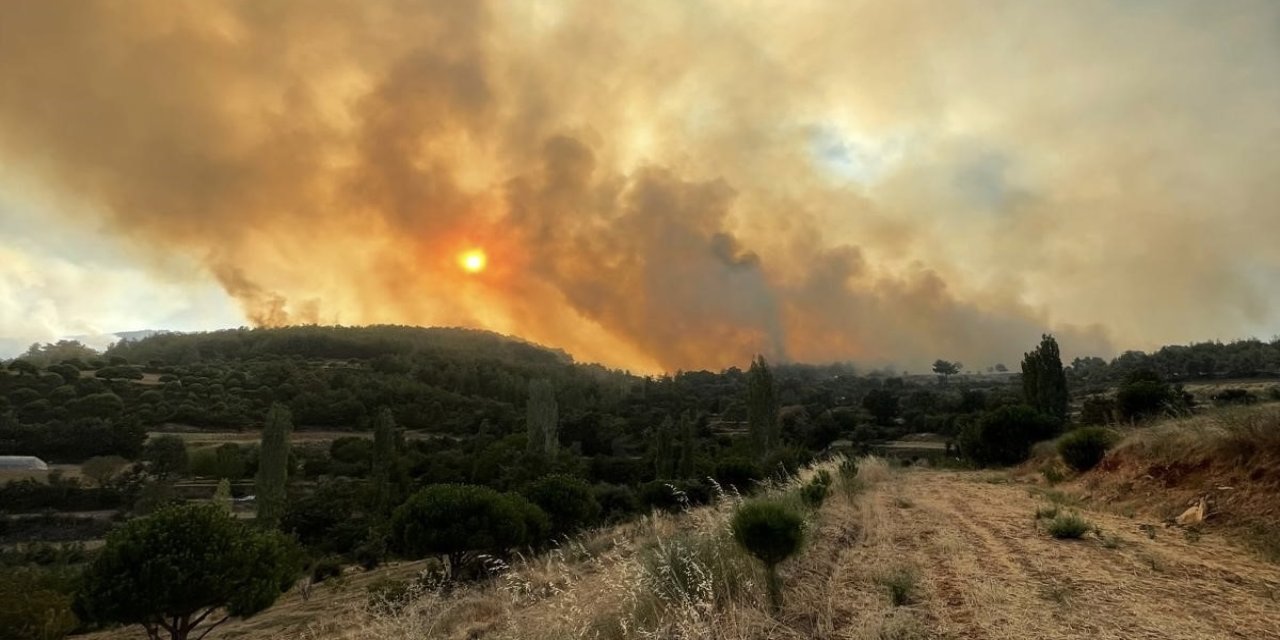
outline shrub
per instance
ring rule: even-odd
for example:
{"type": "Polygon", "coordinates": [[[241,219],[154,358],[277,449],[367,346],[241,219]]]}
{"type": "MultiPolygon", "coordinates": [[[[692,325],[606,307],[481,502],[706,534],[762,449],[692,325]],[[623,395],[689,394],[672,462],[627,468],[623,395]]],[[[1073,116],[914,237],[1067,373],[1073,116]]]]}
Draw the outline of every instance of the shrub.
{"type": "Polygon", "coordinates": [[[841,463],[838,470],[842,479],[847,480],[852,480],[858,476],[858,460],[853,457],[846,457],[841,463]]]}
{"type": "Polygon", "coordinates": [[[1043,519],[1052,519],[1057,517],[1060,512],[1060,508],[1056,503],[1044,506],[1038,507],[1035,513],[1035,518],[1037,521],[1043,519]]]}
{"type": "Polygon", "coordinates": [[[590,486],[584,480],[561,474],[553,474],[542,477],[527,487],[522,494],[541,509],[550,520],[551,535],[557,537],[570,534],[582,528],[595,524],[600,516],[601,508],[590,486]]]}
{"type": "Polygon", "coordinates": [[[1055,539],[1079,539],[1091,529],[1089,523],[1077,513],[1059,513],[1048,524],[1048,531],[1055,539]]]}
{"type": "Polygon", "coordinates": [[[965,456],[980,465],[1011,465],[1024,461],[1029,455],[1033,443],[1052,438],[1059,428],[1059,423],[1051,417],[1043,415],[1026,405],[1015,405],[1002,407],[983,416],[963,429],[959,437],[960,447],[965,456]]]}
{"type": "Polygon", "coordinates": [[[1100,427],[1083,427],[1069,433],[1058,442],[1058,451],[1067,465],[1078,472],[1088,471],[1098,464],[1117,439],[1115,433],[1108,429],[1100,427]]]}
{"type": "Polygon", "coordinates": [[[737,457],[732,457],[721,460],[717,463],[714,474],[715,480],[724,488],[734,487],[740,493],[746,494],[753,490],[757,482],[763,478],[764,474],[758,465],[748,459],[737,457]]]}
{"type": "Polygon", "coordinates": [[[530,543],[529,525],[540,511],[515,494],[502,494],[490,488],[472,485],[442,484],[424,488],[395,510],[391,520],[391,540],[393,548],[407,557],[420,558],[435,554],[446,555],[455,569],[462,566],[465,555],[471,552],[480,552],[493,555],[505,555],[508,549],[530,543]]]}
{"type": "Polygon", "coordinates": [[[891,603],[895,606],[903,606],[909,604],[915,599],[919,577],[918,573],[914,568],[907,566],[900,566],[879,576],[877,581],[887,588],[891,603]]]}
{"type": "Polygon", "coordinates": [[[78,621],[72,607],[72,597],[67,594],[69,578],[63,576],[58,572],[26,567],[13,569],[0,570],[0,637],[16,640],[43,640],[51,638],[61,638],[76,628],[78,621]]]}
{"type": "Polygon", "coordinates": [[[1124,419],[1133,420],[1156,416],[1166,411],[1174,400],[1174,393],[1171,387],[1152,372],[1136,372],[1117,391],[1116,399],[1117,409],[1124,419]]]}
{"type": "Polygon", "coordinates": [[[639,510],[639,502],[633,490],[627,486],[602,483],[594,486],[593,491],[597,502],[600,506],[602,519],[608,522],[617,522],[628,518],[639,510]]]}
{"type": "Polygon", "coordinates": [[[312,567],[311,574],[311,582],[314,584],[319,584],[330,578],[342,576],[342,565],[340,561],[334,558],[324,558],[319,561],[312,567]]]}
{"type": "Polygon", "coordinates": [[[798,553],[804,539],[804,520],[798,512],[786,504],[771,500],[755,500],[739,506],[732,518],[731,525],[735,540],[746,550],[765,565],[769,600],[776,611],[781,605],[780,581],[776,571],[777,564],[798,553]]]}
{"type": "Polygon", "coordinates": [[[808,508],[816,510],[821,507],[827,496],[829,491],[828,485],[821,482],[816,477],[813,481],[801,487],[799,491],[801,499],[808,508]]]}
{"type": "Polygon", "coordinates": [[[1257,403],[1259,399],[1257,395],[1243,388],[1227,388],[1209,396],[1216,406],[1239,405],[1249,405],[1257,403]]]}

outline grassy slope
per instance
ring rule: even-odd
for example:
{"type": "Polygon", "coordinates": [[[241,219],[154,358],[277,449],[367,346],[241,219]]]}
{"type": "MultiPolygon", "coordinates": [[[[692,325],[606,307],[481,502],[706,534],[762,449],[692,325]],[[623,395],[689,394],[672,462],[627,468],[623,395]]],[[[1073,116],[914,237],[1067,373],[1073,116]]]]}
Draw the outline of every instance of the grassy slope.
{"type": "MultiPolygon", "coordinates": [[[[1109,458],[1109,466],[1056,489],[1014,480],[1008,474],[919,470],[889,472],[883,465],[865,464],[858,491],[833,495],[811,524],[810,541],[802,557],[783,565],[785,601],[782,611],[770,615],[763,601],[758,572],[725,537],[732,501],[677,517],[659,516],[581,538],[554,553],[517,564],[498,581],[445,594],[427,591],[396,611],[369,609],[365,587],[383,576],[410,576],[419,565],[405,565],[347,577],[342,584],[319,586],[308,603],[293,591],[269,612],[219,631],[210,638],[342,638],[347,639],[506,638],[526,640],[581,638],[847,639],[984,638],[1196,639],[1280,637],[1280,569],[1210,526],[1195,535],[1164,526],[1158,510],[1120,508],[1102,498],[1105,488],[1123,485],[1130,468],[1152,463],[1159,451],[1179,451],[1187,461],[1209,453],[1210,468],[1240,474],[1269,459],[1255,454],[1232,472],[1221,457],[1240,432],[1270,438],[1267,409],[1255,409],[1245,421],[1205,424],[1168,423],[1133,436],[1109,458]],[[1079,511],[1094,528],[1080,540],[1054,540],[1033,514],[1055,500],[1063,510],[1079,511]]],[[[1152,485],[1137,492],[1150,501],[1182,486],[1176,483],[1167,489],[1152,485]]],[[[1261,495],[1269,484],[1236,487],[1238,492],[1261,495]]],[[[1201,476],[1183,473],[1181,483],[1201,476]]]]}

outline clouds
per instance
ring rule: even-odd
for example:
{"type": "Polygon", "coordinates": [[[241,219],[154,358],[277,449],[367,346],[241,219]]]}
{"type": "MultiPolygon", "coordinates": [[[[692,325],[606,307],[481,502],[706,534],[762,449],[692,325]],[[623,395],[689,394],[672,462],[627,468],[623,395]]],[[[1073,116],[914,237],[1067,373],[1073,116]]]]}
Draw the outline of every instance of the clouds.
{"type": "Polygon", "coordinates": [[[1277,252],[1265,239],[1280,231],[1273,151],[1279,147],[1280,57],[1273,31],[1279,9],[1268,3],[785,3],[541,3],[319,2],[131,3],[49,1],[0,7],[0,159],[13,169],[0,188],[38,184],[40,197],[73,212],[74,225],[103,225],[147,273],[174,259],[200,264],[198,272],[170,278],[193,290],[217,281],[254,322],[397,322],[481,326],[563,346],[582,358],[645,369],[728,366],[759,352],[809,361],[851,358],[913,366],[940,356],[975,363],[1013,360],[1045,330],[1059,331],[1067,354],[1269,331],[1275,320],[1277,252]],[[454,257],[470,246],[485,246],[492,265],[481,278],[460,273],[454,257]]]}

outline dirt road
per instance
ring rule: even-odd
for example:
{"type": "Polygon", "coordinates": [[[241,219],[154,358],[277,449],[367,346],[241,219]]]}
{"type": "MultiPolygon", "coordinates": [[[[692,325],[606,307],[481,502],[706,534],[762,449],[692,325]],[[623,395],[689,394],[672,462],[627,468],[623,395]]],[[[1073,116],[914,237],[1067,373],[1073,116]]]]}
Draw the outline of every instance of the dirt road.
{"type": "Polygon", "coordinates": [[[806,627],[813,637],[837,638],[1056,639],[1280,639],[1280,569],[1209,533],[1197,538],[1152,521],[1081,509],[1082,514],[1102,531],[1078,540],[1055,540],[1034,520],[1035,507],[1050,503],[1024,485],[994,483],[988,474],[912,471],[899,474],[847,505],[834,505],[816,536],[815,544],[790,578],[798,587],[788,607],[795,627],[806,627]],[[893,605],[888,584],[912,585],[905,604],[893,605]],[[1153,539],[1142,527],[1155,524],[1153,539]]]}

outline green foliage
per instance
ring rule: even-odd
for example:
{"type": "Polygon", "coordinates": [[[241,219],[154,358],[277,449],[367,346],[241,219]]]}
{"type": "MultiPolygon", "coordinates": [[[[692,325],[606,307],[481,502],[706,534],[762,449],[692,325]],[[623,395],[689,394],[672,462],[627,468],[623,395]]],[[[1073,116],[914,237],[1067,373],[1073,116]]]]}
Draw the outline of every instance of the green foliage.
{"type": "Polygon", "coordinates": [[[379,513],[390,513],[394,499],[392,481],[396,466],[397,459],[395,425],[394,416],[389,409],[384,408],[379,413],[375,422],[371,466],[371,479],[374,494],[373,498],[375,507],[379,513]]]}
{"type": "Polygon", "coordinates": [[[654,434],[655,438],[654,449],[655,478],[660,479],[672,479],[675,475],[676,463],[674,449],[674,425],[670,416],[666,416],[655,430],[654,434]]]}
{"type": "Polygon", "coordinates": [[[1129,420],[1138,420],[1157,416],[1169,412],[1175,411],[1180,399],[1173,388],[1152,370],[1140,370],[1131,373],[1117,391],[1116,400],[1118,410],[1122,418],[1129,420]]]}
{"type": "Polygon", "coordinates": [[[454,567],[461,566],[464,555],[470,552],[480,552],[496,556],[503,556],[509,549],[534,542],[529,535],[530,525],[541,511],[515,494],[502,494],[490,488],[470,485],[446,484],[428,486],[412,496],[394,512],[391,522],[391,539],[394,549],[406,557],[421,558],[430,555],[448,555],[454,567]]]}
{"type": "Polygon", "coordinates": [[[1052,418],[1044,415],[1025,405],[1006,406],[984,415],[962,429],[959,439],[961,451],[969,459],[979,465],[1011,465],[1024,461],[1029,455],[1033,443],[1054,437],[1060,424],[1052,418]]]}
{"type": "Polygon", "coordinates": [[[763,356],[758,356],[753,360],[747,375],[747,415],[748,429],[755,454],[763,459],[777,446],[780,435],[779,408],[776,385],[772,370],[763,356]]]}
{"type": "Polygon", "coordinates": [[[365,490],[358,482],[347,479],[329,479],[320,482],[312,492],[289,502],[281,523],[282,530],[297,537],[299,541],[311,548],[326,554],[351,554],[365,541],[373,524],[371,516],[371,505],[365,490]]]}
{"type": "Polygon", "coordinates": [[[570,534],[596,523],[600,516],[601,508],[590,485],[580,479],[561,474],[552,474],[539,479],[530,485],[523,491],[523,495],[546,514],[550,521],[551,534],[554,538],[570,534]]]}
{"type": "Polygon", "coordinates": [[[682,413],[679,421],[680,441],[680,454],[677,475],[684,479],[690,479],[696,477],[697,438],[695,422],[688,411],[682,413]]]}
{"type": "Polygon", "coordinates": [[[146,444],[143,451],[143,458],[150,472],[162,478],[186,473],[189,467],[189,457],[185,440],[178,436],[172,435],[163,435],[150,439],[146,444]]]}
{"type": "Polygon", "coordinates": [[[211,502],[227,513],[231,513],[233,504],[232,499],[231,485],[228,479],[222,478],[216,487],[211,502]]]}
{"type": "Polygon", "coordinates": [[[829,493],[829,483],[820,482],[820,479],[815,477],[812,481],[802,486],[799,490],[799,494],[802,501],[805,505],[811,509],[819,509],[822,505],[829,493]]]}
{"type": "Polygon", "coordinates": [[[234,443],[224,443],[215,448],[200,450],[190,456],[189,470],[192,475],[233,480],[240,480],[246,475],[249,463],[249,457],[244,448],[234,443]]]}
{"type": "Polygon", "coordinates": [[[257,521],[260,526],[267,528],[277,528],[286,509],[289,453],[289,435],[292,429],[292,424],[289,409],[277,403],[270,409],[262,434],[257,475],[255,481],[255,503],[257,510],[257,521]]]}
{"type": "Polygon", "coordinates": [[[932,371],[939,376],[945,381],[949,376],[958,374],[961,370],[963,364],[959,362],[952,362],[940,359],[934,362],[932,366],[932,371]]]}
{"type": "Polygon", "coordinates": [[[1037,521],[1043,519],[1052,519],[1057,517],[1060,512],[1060,506],[1057,504],[1050,504],[1037,507],[1035,514],[1035,518],[1037,521]]]}
{"type": "Polygon", "coordinates": [[[62,638],[78,626],[78,620],[72,608],[73,599],[68,590],[70,580],[61,572],[32,567],[0,569],[0,637],[15,640],[56,640],[62,638]]]}
{"type": "Polygon", "coordinates": [[[1085,425],[1105,425],[1114,422],[1117,412],[1117,404],[1115,399],[1107,396],[1094,394],[1083,399],[1080,420],[1085,425]]]}
{"type": "Polygon", "coordinates": [[[870,390],[863,398],[862,407],[870,414],[877,425],[887,426],[892,425],[895,419],[899,416],[900,410],[899,395],[888,389],[879,388],[870,390]]]}
{"type": "Polygon", "coordinates": [[[780,585],[776,570],[776,565],[799,552],[804,540],[804,519],[793,507],[780,501],[757,499],[745,503],[738,507],[731,520],[731,526],[735,540],[748,552],[764,563],[768,579],[768,590],[771,603],[776,610],[781,604],[780,585]]]}
{"type": "Polygon", "coordinates": [[[218,624],[206,616],[223,607],[229,616],[248,617],[270,606],[295,580],[298,564],[295,550],[277,533],[254,530],[210,504],[167,507],[150,516],[132,520],[114,530],[92,564],[86,569],[77,599],[77,608],[91,619],[102,623],[142,624],[150,629],[165,629],[175,640],[187,637],[200,621],[218,624]]]}
{"type": "Polygon", "coordinates": [[[743,494],[749,493],[753,491],[757,482],[764,478],[764,474],[759,465],[748,459],[740,457],[729,457],[721,460],[716,464],[714,475],[715,480],[726,490],[732,488],[743,494]]]}
{"type": "Polygon", "coordinates": [[[904,606],[912,603],[917,597],[919,578],[919,572],[912,566],[899,566],[878,576],[877,581],[886,588],[891,602],[894,606],[904,606]]]}
{"type": "Polygon", "coordinates": [[[1048,532],[1055,538],[1060,539],[1077,539],[1082,537],[1092,528],[1090,524],[1076,512],[1060,513],[1053,517],[1047,525],[1048,532]]]}
{"type": "Polygon", "coordinates": [[[1251,405],[1256,403],[1260,400],[1257,395],[1243,388],[1226,388],[1212,394],[1210,398],[1216,406],[1245,405],[1251,405]]]}
{"type": "Polygon", "coordinates": [[[548,379],[536,379],[529,382],[529,394],[526,410],[526,422],[528,434],[528,446],[530,452],[539,452],[553,457],[559,448],[559,411],[553,386],[548,379]]]}
{"type": "Polygon", "coordinates": [[[1083,427],[1070,432],[1060,439],[1058,445],[1058,451],[1067,465],[1078,472],[1083,472],[1091,469],[1101,461],[1110,447],[1118,440],[1116,434],[1108,429],[1100,427],[1083,427]]]}
{"type": "Polygon", "coordinates": [[[341,562],[335,558],[323,558],[314,564],[310,573],[310,579],[313,584],[319,584],[331,578],[340,577],[343,571],[341,562]]]}
{"type": "Polygon", "coordinates": [[[1061,422],[1067,420],[1069,396],[1066,379],[1057,342],[1051,335],[1044,335],[1041,342],[1035,350],[1025,354],[1022,364],[1023,393],[1026,404],[1043,414],[1055,418],[1061,422]]]}

